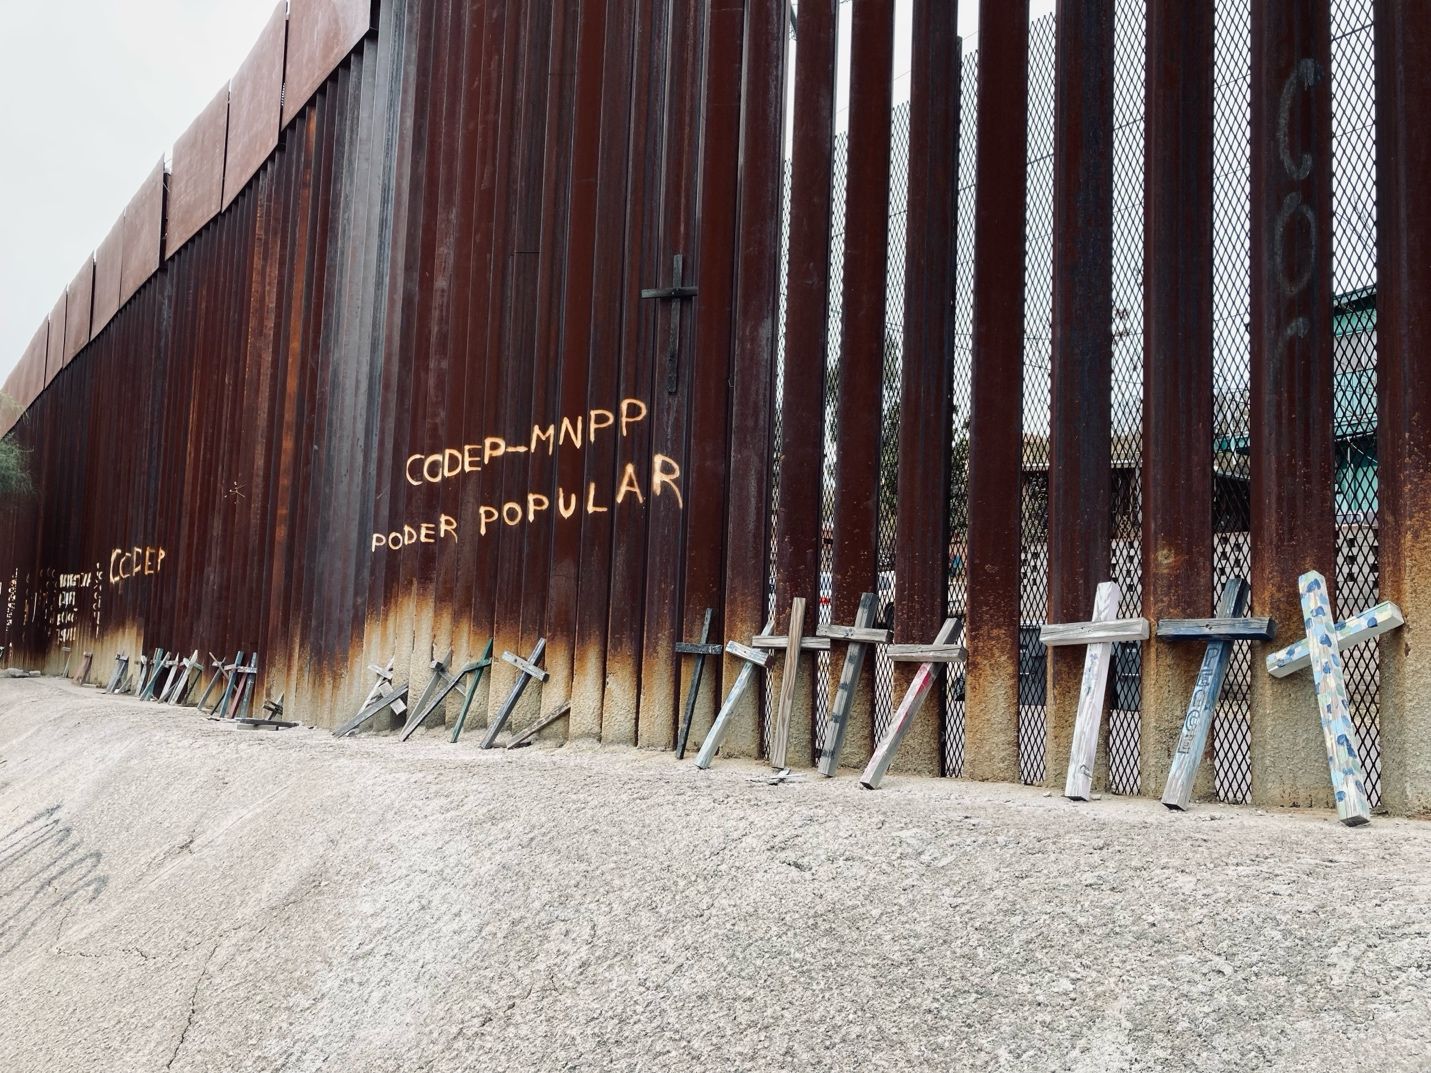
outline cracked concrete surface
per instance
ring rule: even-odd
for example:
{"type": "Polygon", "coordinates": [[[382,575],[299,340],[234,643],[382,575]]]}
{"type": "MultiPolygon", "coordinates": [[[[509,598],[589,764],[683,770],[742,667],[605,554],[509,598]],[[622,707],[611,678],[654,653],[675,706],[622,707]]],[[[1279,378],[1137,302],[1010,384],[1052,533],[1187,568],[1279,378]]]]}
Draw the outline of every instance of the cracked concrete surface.
{"type": "Polygon", "coordinates": [[[0,680],[0,1071],[260,1071],[871,1070],[1426,1070],[1431,1047],[1431,824],[1383,819],[1351,831],[1321,812],[1269,814],[1214,806],[1177,816],[1148,801],[1107,799],[1081,807],[1031,788],[892,778],[878,794],[859,790],[853,776],[768,785],[754,765],[723,762],[703,774],[663,753],[567,748],[485,753],[426,732],[405,745],[388,736],[339,741],[318,730],[248,735],[182,710],[111,697],[53,680],[0,680]]]}

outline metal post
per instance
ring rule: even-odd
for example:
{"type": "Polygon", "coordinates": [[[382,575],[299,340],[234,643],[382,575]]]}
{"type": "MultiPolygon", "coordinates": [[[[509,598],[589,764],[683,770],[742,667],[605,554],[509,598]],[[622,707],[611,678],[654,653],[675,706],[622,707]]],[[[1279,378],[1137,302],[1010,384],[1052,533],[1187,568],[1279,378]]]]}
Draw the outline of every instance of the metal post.
{"type": "MultiPolygon", "coordinates": [[[[835,479],[831,614],[834,621],[853,622],[863,592],[877,591],[880,452],[885,366],[897,342],[886,338],[886,297],[888,253],[894,0],[862,0],[853,7],[848,170],[844,240],[843,312],[838,403],[838,445],[835,479]]],[[[874,749],[873,701],[874,661],[868,662],[856,684],[845,751],[851,762],[863,767],[874,749]]],[[[798,762],[806,763],[808,732],[792,752],[798,762]]]]}
{"type": "MultiPolygon", "coordinates": [[[[784,77],[788,6],[783,0],[750,0],[747,9],[741,150],[741,192],[738,218],[735,356],[730,409],[731,449],[725,548],[726,636],[755,635],[765,617],[769,511],[769,455],[771,444],[775,330],[778,305],[784,77]]],[[[750,694],[736,703],[725,747],[728,756],[752,756],[758,751],[760,698],[750,694]]],[[[738,661],[728,656],[722,669],[730,681],[739,673],[738,661]]]]}
{"type": "MultiPolygon", "coordinates": [[[[695,311],[694,367],[691,374],[692,395],[686,477],[686,531],[699,537],[686,542],[684,583],[686,596],[684,635],[691,636],[704,607],[713,608],[712,627],[715,636],[723,635],[723,588],[725,495],[730,447],[727,415],[733,348],[736,248],[736,217],[739,194],[739,157],[745,0],[725,0],[708,5],[706,36],[704,124],[701,136],[700,227],[697,275],[702,285],[695,311]]],[[[718,709],[722,693],[721,660],[707,667],[692,715],[691,740],[698,748],[718,709]]]]}
{"type": "MultiPolygon", "coordinates": [[[[1331,574],[1334,560],[1332,381],[1330,13],[1327,0],[1263,0],[1253,6],[1251,64],[1251,373],[1252,589],[1254,612],[1289,624],[1301,620],[1298,575],[1318,567],[1331,574]]],[[[1326,807],[1331,801],[1321,736],[1303,683],[1290,683],[1253,671],[1251,701],[1251,757],[1253,800],[1264,804],[1326,807]]],[[[1253,645],[1253,667],[1259,669],[1268,649],[1266,643],[1253,645]]]]}
{"type": "Polygon", "coordinates": [[[1401,604],[1411,628],[1382,641],[1381,688],[1382,791],[1384,805],[1395,814],[1424,814],[1431,810],[1431,713],[1426,704],[1431,691],[1431,646],[1415,643],[1413,630],[1431,622],[1431,598],[1424,581],[1431,564],[1431,492],[1425,477],[1431,470],[1431,386],[1426,349],[1431,336],[1431,209],[1424,187],[1431,170],[1431,130],[1426,123],[1431,103],[1431,29],[1423,5],[1410,0],[1377,0],[1375,8],[1378,283],[1377,307],[1379,418],[1380,583],[1382,596],[1401,604]]]}
{"type": "MultiPolygon", "coordinates": [[[[904,343],[901,382],[896,560],[899,608],[895,621],[896,639],[903,643],[916,643],[936,634],[947,613],[952,403],[959,125],[960,43],[957,33],[957,6],[940,0],[918,0],[914,6],[910,126],[910,167],[906,239],[904,343]]],[[[937,776],[943,769],[942,690],[906,731],[898,769],[937,776]]],[[[905,697],[918,671],[917,664],[894,663],[893,697],[905,697]]]]}
{"type": "Polygon", "coordinates": [[[965,773],[969,778],[1015,781],[1019,776],[1017,692],[1020,602],[1021,448],[1027,184],[1026,149],[1028,114],[1028,0],[981,0],[978,78],[973,354],[969,497],[970,526],[967,636],[970,640],[967,679],[965,773]]]}
{"type": "MultiPolygon", "coordinates": [[[[1056,30],[1052,353],[1049,500],[1049,621],[1064,622],[1080,619],[1111,572],[1111,385],[1114,0],[1060,0],[1056,30]]],[[[1083,674],[1083,660],[1077,652],[1053,649],[1048,662],[1046,785],[1056,787],[1064,784],[1083,674]]]]}
{"type": "MultiPolygon", "coordinates": [[[[787,608],[795,597],[816,601],[816,618],[807,625],[813,631],[819,611],[823,505],[827,331],[829,308],[832,205],[833,122],[839,13],[837,0],[819,0],[804,7],[796,59],[794,108],[798,121],[794,124],[789,261],[782,410],[782,438],[779,452],[780,486],[775,523],[775,608],[787,608]]],[[[795,706],[802,729],[815,705],[814,661],[805,660],[779,666],[779,680],[795,673],[795,706]]],[[[793,760],[803,767],[806,753],[803,737],[797,733],[793,760]]]]}
{"type": "MultiPolygon", "coordinates": [[[[1145,334],[1142,499],[1143,522],[1143,615],[1152,620],[1204,615],[1212,594],[1212,416],[1213,5],[1154,0],[1147,7],[1146,106],[1144,200],[1144,312],[1145,334]]],[[[1142,709],[1139,740],[1140,790],[1145,796],[1160,796],[1180,734],[1185,705],[1197,682],[1202,654],[1192,646],[1153,643],[1143,649],[1142,709]]]]}

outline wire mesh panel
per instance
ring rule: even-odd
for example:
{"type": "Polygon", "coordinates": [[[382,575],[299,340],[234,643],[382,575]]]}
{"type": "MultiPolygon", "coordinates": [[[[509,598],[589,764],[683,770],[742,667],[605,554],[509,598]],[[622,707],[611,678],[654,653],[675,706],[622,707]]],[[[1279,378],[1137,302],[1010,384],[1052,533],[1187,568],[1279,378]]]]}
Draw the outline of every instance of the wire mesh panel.
{"type": "MultiPolygon", "coordinates": [[[[903,357],[911,108],[908,101],[895,107],[892,118],[888,279],[881,396],[881,427],[878,494],[877,597],[882,610],[897,598],[896,559],[898,466],[902,363],[903,357]]],[[[893,665],[883,644],[875,647],[875,707],[873,718],[877,740],[882,739],[890,724],[897,699],[893,695],[893,665]]]]}
{"type": "MultiPolygon", "coordinates": [[[[973,275],[977,125],[976,121],[978,52],[965,52],[961,68],[956,251],[957,261],[955,315],[955,340],[952,375],[953,400],[950,513],[951,552],[949,567],[949,613],[964,621],[967,608],[968,488],[969,428],[972,391],[973,275]]],[[[951,665],[945,681],[947,716],[944,733],[945,772],[952,776],[963,774],[965,731],[965,675],[963,665],[951,665]]]]}
{"type": "MultiPolygon", "coordinates": [[[[1333,188],[1333,354],[1337,539],[1335,595],[1337,616],[1345,617],[1373,605],[1379,598],[1377,543],[1376,256],[1375,92],[1372,0],[1338,0],[1332,7],[1333,188]]],[[[1367,759],[1366,788],[1373,807],[1380,802],[1379,677],[1379,646],[1359,645],[1343,653],[1350,710],[1367,759]]]]}
{"type": "MultiPolygon", "coordinates": [[[[1250,0],[1218,0],[1215,15],[1213,340],[1214,344],[1214,431],[1213,598],[1229,577],[1250,578],[1250,495],[1249,430],[1250,340],[1249,336],[1250,238],[1248,208],[1250,192],[1250,0]]],[[[1214,785],[1219,800],[1244,803],[1251,797],[1249,700],[1252,669],[1249,642],[1236,642],[1213,724],[1214,785]]]]}
{"type": "MultiPolygon", "coordinates": [[[[832,189],[831,258],[824,411],[825,416],[822,479],[822,529],[818,623],[827,624],[831,621],[833,587],[833,548],[831,540],[835,509],[835,476],[838,447],[837,407],[840,379],[840,359],[843,335],[842,299],[844,283],[844,247],[846,224],[846,201],[849,167],[849,132],[841,132],[835,136],[832,159],[832,189]]],[[[828,718],[835,665],[830,652],[817,653],[816,690],[816,741],[822,740],[828,718]]],[[[842,5],[840,33],[848,34],[848,5],[842,5]]],[[[848,82],[848,56],[842,60],[841,81],[848,82]]],[[[894,153],[901,151],[896,143],[894,153]]]]}
{"type": "MultiPolygon", "coordinates": [[[[1111,336],[1112,340],[1111,454],[1113,502],[1111,572],[1123,591],[1119,614],[1125,618],[1140,615],[1142,603],[1141,511],[1143,327],[1144,120],[1145,4],[1121,0],[1116,6],[1115,45],[1113,215],[1111,336]]],[[[1115,646],[1108,743],[1109,791],[1131,795],[1139,791],[1139,730],[1140,726],[1142,645],[1130,643],[1115,646]]]]}
{"type": "Polygon", "coordinates": [[[1030,28],[1029,59],[1028,200],[1027,214],[1023,432],[1023,460],[1019,678],[1018,695],[1021,779],[1030,783],[1041,782],[1046,774],[1046,657],[1036,635],[1046,619],[1048,600],[1048,487],[1051,368],[1055,20],[1052,14],[1036,21],[1030,28]]]}
{"type": "MultiPolygon", "coordinates": [[[[787,153],[782,176],[781,242],[780,250],[779,293],[776,340],[776,375],[773,407],[772,444],[780,444],[783,431],[782,410],[785,358],[785,326],[788,294],[788,282],[792,167],[787,153]]],[[[775,543],[776,521],[780,499],[780,460],[776,457],[771,460],[771,492],[770,501],[767,585],[767,615],[775,613],[776,573],[775,543]]],[[[776,700],[771,675],[764,675],[764,714],[774,711],[776,700]]],[[[769,756],[773,728],[769,717],[761,717],[763,755],[769,756]]]]}

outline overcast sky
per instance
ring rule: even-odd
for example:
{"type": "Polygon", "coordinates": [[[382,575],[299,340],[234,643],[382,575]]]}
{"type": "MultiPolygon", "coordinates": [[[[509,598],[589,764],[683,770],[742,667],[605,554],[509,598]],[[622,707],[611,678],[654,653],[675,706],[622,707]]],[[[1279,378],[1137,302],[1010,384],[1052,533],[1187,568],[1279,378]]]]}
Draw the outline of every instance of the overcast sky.
{"type": "Polygon", "coordinates": [[[64,289],[119,216],[147,174],[238,67],[275,5],[275,0],[0,0],[0,201],[0,383],[5,378],[64,289]]]}
{"type": "MultiPolygon", "coordinates": [[[[273,8],[275,0],[0,0],[0,227],[0,383],[4,380],[63,290],[115,222],[147,174],[238,67],[273,8]]],[[[899,0],[900,43],[896,57],[896,100],[908,97],[909,0],[899,0]]],[[[960,0],[960,32],[967,37],[977,30],[977,0],[960,0]]],[[[1054,0],[1033,0],[1034,18],[1052,9],[1054,0]]]]}

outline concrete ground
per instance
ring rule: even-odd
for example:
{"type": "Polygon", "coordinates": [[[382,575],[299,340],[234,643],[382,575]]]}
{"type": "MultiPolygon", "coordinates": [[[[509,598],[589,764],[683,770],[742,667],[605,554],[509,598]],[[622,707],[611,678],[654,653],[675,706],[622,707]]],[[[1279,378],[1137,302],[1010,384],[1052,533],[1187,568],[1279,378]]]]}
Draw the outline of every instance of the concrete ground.
{"type": "Polygon", "coordinates": [[[703,774],[665,754],[575,748],[486,752],[426,732],[405,745],[388,736],[339,741],[321,731],[241,732],[201,716],[46,680],[0,680],[0,1071],[476,1071],[1213,1070],[1431,1069],[1431,824],[1382,819],[1353,831],[1320,813],[1279,815],[1216,806],[1177,816],[1144,799],[1073,804],[1031,788],[892,778],[880,792],[861,791],[853,778],[768,785],[753,764],[726,762],[703,774]]]}

